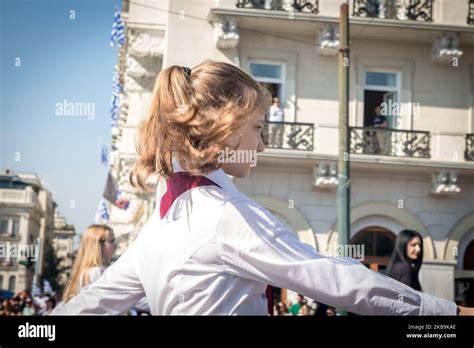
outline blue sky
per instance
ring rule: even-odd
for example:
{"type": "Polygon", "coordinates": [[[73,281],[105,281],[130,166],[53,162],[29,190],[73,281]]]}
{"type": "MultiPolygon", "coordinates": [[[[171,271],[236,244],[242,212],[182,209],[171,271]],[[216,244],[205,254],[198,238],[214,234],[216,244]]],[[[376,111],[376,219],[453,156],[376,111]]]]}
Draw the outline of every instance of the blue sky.
{"type": "Polygon", "coordinates": [[[0,170],[10,169],[18,173],[25,172],[38,174],[52,193],[62,215],[76,226],[76,231],[81,233],[86,226],[94,222],[95,213],[104,188],[107,170],[100,162],[101,141],[110,146],[110,125],[109,108],[112,88],[111,83],[118,50],[109,46],[115,6],[120,7],[120,0],[0,0],[0,170]],[[95,116],[56,116],[56,104],[65,101],[77,103],[89,103],[95,106],[95,116]],[[70,19],[71,11],[75,11],[75,19],[70,19]],[[18,152],[21,157],[18,162],[15,157],[18,152]],[[75,207],[71,207],[71,201],[75,202],[75,207]],[[21,65],[17,66],[18,57],[21,65]]]}

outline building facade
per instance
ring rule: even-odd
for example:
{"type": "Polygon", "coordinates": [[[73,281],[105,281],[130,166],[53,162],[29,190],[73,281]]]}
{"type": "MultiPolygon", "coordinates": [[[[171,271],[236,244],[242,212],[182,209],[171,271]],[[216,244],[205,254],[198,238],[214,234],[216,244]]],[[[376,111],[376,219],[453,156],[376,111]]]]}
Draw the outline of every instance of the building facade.
{"type": "Polygon", "coordinates": [[[56,209],[54,216],[54,230],[52,238],[52,246],[55,251],[56,257],[60,259],[59,267],[61,268],[59,283],[63,286],[65,286],[69,278],[73,265],[75,253],[74,247],[75,229],[73,225],[68,224],[67,220],[59,214],[59,213],[56,209]]]}
{"type": "MultiPolygon", "coordinates": [[[[424,238],[424,260],[420,278],[424,292],[473,304],[474,275],[474,2],[465,0],[350,0],[350,65],[349,103],[351,195],[350,233],[351,243],[365,245],[365,264],[376,271],[384,272],[397,235],[403,229],[417,230],[424,238]],[[375,115],[379,112],[386,116],[386,127],[374,127],[375,115]]],[[[273,140],[270,126],[264,133],[268,148],[258,156],[258,165],[247,178],[234,180],[238,188],[272,212],[292,228],[302,241],[312,245],[322,254],[333,255],[338,248],[337,215],[336,205],[338,140],[338,30],[339,8],[343,1],[335,0],[290,1],[286,0],[264,0],[140,1],[123,1],[122,13],[127,29],[127,43],[121,48],[117,67],[124,85],[120,122],[112,131],[113,143],[117,150],[112,153],[112,169],[122,189],[135,204],[129,212],[112,211],[111,222],[119,227],[125,248],[153,210],[157,200],[154,195],[138,196],[127,184],[128,173],[136,158],[134,143],[137,127],[145,114],[157,73],[170,65],[194,66],[206,59],[225,61],[239,66],[271,89],[274,97],[281,99],[284,117],[282,137],[273,140]]]]}
{"type": "Polygon", "coordinates": [[[45,270],[45,255],[50,244],[55,237],[55,233],[59,227],[55,225],[55,217],[56,205],[51,194],[43,185],[39,177],[34,174],[16,174],[6,171],[0,175],[0,289],[10,290],[15,293],[22,290],[31,290],[36,275],[38,282],[45,270]]]}

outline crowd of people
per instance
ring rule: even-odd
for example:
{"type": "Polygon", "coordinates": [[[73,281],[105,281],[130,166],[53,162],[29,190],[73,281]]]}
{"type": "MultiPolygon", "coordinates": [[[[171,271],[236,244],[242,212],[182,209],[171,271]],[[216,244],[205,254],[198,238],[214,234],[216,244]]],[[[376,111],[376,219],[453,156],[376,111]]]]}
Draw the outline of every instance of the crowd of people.
{"type": "Polygon", "coordinates": [[[31,295],[26,289],[16,294],[10,298],[3,298],[3,294],[0,292],[0,316],[16,316],[47,315],[51,313],[55,307],[58,301],[57,294],[42,294],[35,296],[31,295]]]}
{"type": "Polygon", "coordinates": [[[296,302],[288,301],[285,303],[279,302],[275,305],[274,312],[274,316],[334,316],[339,314],[336,309],[330,306],[314,301],[309,305],[307,300],[302,294],[298,294],[296,302]]]}

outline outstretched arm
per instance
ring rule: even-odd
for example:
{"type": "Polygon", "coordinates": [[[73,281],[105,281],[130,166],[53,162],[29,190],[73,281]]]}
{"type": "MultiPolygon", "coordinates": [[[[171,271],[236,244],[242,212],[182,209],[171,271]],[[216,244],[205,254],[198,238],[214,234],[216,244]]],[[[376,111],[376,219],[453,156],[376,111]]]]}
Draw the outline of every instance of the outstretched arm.
{"type": "Polygon", "coordinates": [[[63,306],[53,311],[50,315],[119,315],[125,313],[135,305],[135,303],[145,296],[144,291],[138,276],[136,267],[137,263],[138,251],[140,241],[137,239],[129,248],[114,264],[107,268],[99,279],[83,288],[78,294],[71,299],[63,306]]]}
{"type": "Polygon", "coordinates": [[[453,302],[417,291],[393,279],[368,269],[360,262],[352,258],[332,257],[323,257],[312,247],[302,243],[297,239],[296,234],[267,211],[251,199],[226,204],[221,213],[219,233],[222,260],[227,272],[233,274],[276,286],[290,289],[328,305],[362,315],[457,315],[457,305],[453,302]]]}

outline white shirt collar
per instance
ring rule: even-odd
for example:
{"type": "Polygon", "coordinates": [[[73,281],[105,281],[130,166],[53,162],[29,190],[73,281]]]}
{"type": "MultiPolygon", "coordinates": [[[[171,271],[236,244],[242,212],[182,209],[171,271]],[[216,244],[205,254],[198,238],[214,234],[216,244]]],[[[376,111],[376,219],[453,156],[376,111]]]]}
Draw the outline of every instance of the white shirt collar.
{"type": "MultiPolygon", "coordinates": [[[[239,191],[235,186],[232,181],[232,176],[228,175],[221,169],[218,169],[203,175],[217,184],[225,191],[230,192],[239,191]]],[[[173,172],[180,172],[184,171],[179,162],[177,158],[173,158],[173,172]]]]}

